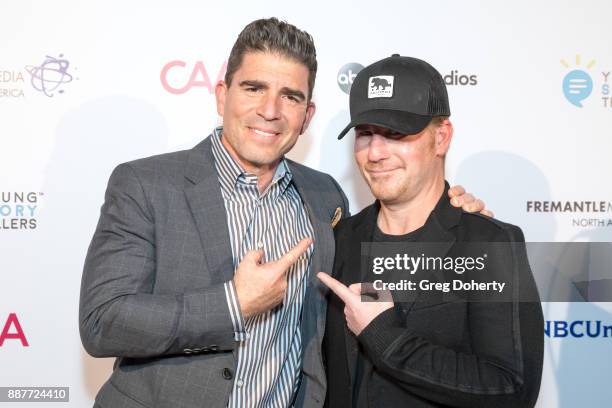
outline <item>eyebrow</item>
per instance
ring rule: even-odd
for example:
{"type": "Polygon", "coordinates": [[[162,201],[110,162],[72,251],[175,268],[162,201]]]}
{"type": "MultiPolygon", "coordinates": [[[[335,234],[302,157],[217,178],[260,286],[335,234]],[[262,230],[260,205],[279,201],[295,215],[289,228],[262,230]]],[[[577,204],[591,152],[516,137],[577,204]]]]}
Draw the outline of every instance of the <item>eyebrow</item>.
{"type": "MultiPolygon", "coordinates": [[[[299,90],[288,87],[283,87],[280,91],[281,95],[291,96],[295,97],[301,102],[307,99],[306,98],[303,92],[299,90]]],[[[239,83],[239,87],[252,87],[258,89],[268,89],[269,87],[267,83],[262,81],[254,80],[244,80],[239,83]]]]}
{"type": "Polygon", "coordinates": [[[292,96],[296,98],[301,102],[305,100],[306,98],[303,92],[299,91],[301,90],[294,89],[287,87],[283,87],[281,90],[281,94],[289,96],[292,96]]]}
{"type": "Polygon", "coordinates": [[[239,83],[240,88],[241,87],[252,87],[260,89],[267,89],[268,85],[264,82],[255,80],[244,80],[239,83]]]}

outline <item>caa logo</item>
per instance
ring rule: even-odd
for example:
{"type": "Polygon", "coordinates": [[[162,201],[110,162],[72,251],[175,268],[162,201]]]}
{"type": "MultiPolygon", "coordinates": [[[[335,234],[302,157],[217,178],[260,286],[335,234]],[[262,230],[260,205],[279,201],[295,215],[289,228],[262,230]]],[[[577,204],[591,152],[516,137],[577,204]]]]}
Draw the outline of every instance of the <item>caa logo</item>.
{"type": "Polygon", "coordinates": [[[227,61],[224,62],[218,72],[215,83],[212,83],[203,61],[198,61],[192,66],[188,66],[187,62],[179,60],[175,60],[165,64],[160,73],[160,78],[163,88],[170,93],[178,95],[186,93],[193,87],[203,87],[207,89],[210,94],[214,93],[214,84],[223,79],[227,68],[227,61]]]}
{"type": "Polygon", "coordinates": [[[4,325],[4,327],[0,333],[0,346],[1,348],[6,340],[19,340],[22,346],[26,347],[30,346],[26,338],[23,330],[16,313],[10,313],[4,325]]]}
{"type": "Polygon", "coordinates": [[[337,82],[339,87],[344,93],[348,94],[350,93],[350,89],[357,74],[364,68],[361,64],[357,63],[348,63],[342,66],[338,72],[337,78],[337,82]]]}
{"type": "Polygon", "coordinates": [[[547,337],[562,338],[568,337],[581,338],[585,336],[593,338],[597,337],[612,338],[612,325],[602,325],[602,322],[598,320],[594,321],[586,320],[588,321],[577,320],[572,322],[562,321],[545,321],[545,334],[547,337]]]}

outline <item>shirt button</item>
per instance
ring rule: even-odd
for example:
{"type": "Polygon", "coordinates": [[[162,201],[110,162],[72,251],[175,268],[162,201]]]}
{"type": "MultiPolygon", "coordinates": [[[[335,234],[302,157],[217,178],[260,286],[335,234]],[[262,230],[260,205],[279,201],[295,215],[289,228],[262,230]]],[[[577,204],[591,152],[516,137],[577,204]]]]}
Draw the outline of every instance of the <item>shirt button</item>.
{"type": "Polygon", "coordinates": [[[259,241],[257,244],[257,248],[259,249],[263,249],[264,246],[262,241],[259,241]]]}
{"type": "Polygon", "coordinates": [[[227,380],[231,380],[233,377],[232,371],[228,368],[224,368],[222,371],[222,377],[227,380]]]}
{"type": "Polygon", "coordinates": [[[237,387],[241,387],[245,384],[244,383],[242,379],[238,379],[236,382],[237,387]]]}

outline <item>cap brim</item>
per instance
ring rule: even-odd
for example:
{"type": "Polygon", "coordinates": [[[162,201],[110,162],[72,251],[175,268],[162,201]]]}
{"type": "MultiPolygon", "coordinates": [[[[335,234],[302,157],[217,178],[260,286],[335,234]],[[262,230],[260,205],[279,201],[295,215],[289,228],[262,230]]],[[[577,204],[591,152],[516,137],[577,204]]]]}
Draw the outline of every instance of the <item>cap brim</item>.
{"type": "Polygon", "coordinates": [[[364,112],[354,117],[351,121],[342,131],[337,138],[341,139],[353,128],[360,125],[374,125],[384,127],[406,135],[416,134],[422,131],[432,120],[432,116],[423,115],[393,110],[380,109],[364,112]]]}

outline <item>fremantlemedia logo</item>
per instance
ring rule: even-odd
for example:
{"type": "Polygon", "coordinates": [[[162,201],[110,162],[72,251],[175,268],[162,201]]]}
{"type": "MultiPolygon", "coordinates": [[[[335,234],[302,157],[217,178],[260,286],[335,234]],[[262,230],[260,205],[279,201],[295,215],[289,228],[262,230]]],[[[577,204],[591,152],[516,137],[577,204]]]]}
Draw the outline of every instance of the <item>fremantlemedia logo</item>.
{"type": "Polygon", "coordinates": [[[337,77],[337,82],[339,87],[344,93],[349,94],[351,87],[356,76],[364,67],[360,64],[351,62],[346,64],[342,66],[338,72],[337,77]]]}
{"type": "Polygon", "coordinates": [[[64,94],[66,85],[78,79],[72,74],[77,69],[72,67],[69,60],[65,58],[63,54],[60,54],[56,57],[47,55],[41,63],[34,65],[28,65],[22,70],[0,69],[0,98],[24,98],[28,94],[27,89],[33,89],[44,96],[51,97],[57,94],[64,94]],[[32,88],[27,86],[28,82],[32,88]]]}
{"type": "Polygon", "coordinates": [[[40,198],[45,195],[41,192],[17,192],[9,191],[7,192],[0,192],[0,231],[5,230],[32,230],[37,228],[37,211],[40,198]]]}
{"type": "Polygon", "coordinates": [[[601,72],[592,72],[592,68],[596,65],[595,59],[590,59],[583,68],[582,63],[582,57],[576,54],[573,65],[564,59],[561,59],[561,65],[568,70],[562,80],[562,91],[567,101],[580,109],[586,106],[582,103],[590,98],[594,90],[599,90],[602,104],[604,108],[612,107],[612,98],[610,95],[610,86],[608,81],[612,80],[609,70],[603,70],[597,69],[601,72]]]}
{"type": "Polygon", "coordinates": [[[567,217],[571,222],[571,227],[582,228],[608,228],[612,227],[612,202],[603,200],[598,201],[582,200],[571,201],[567,200],[549,201],[531,200],[526,202],[526,213],[541,214],[556,214],[567,217]]]}
{"type": "Polygon", "coordinates": [[[178,95],[186,93],[194,87],[205,87],[210,94],[214,94],[214,88],[216,83],[224,78],[227,67],[227,60],[220,65],[215,83],[211,82],[209,74],[203,61],[197,61],[194,63],[190,63],[180,60],[173,60],[164,65],[160,73],[160,80],[163,88],[168,92],[172,94],[178,95]]]}

